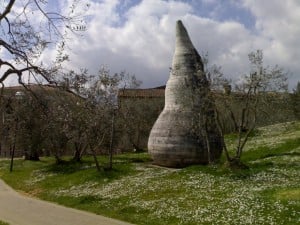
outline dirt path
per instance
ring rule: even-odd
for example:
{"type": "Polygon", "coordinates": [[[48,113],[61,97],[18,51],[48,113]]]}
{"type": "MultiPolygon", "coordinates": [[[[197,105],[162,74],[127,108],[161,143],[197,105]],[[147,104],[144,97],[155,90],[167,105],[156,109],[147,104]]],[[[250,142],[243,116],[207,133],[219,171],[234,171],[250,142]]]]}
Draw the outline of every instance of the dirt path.
{"type": "Polygon", "coordinates": [[[51,203],[35,199],[24,196],[16,192],[6,184],[0,179],[0,218],[4,221],[8,222],[12,225],[130,225],[127,223],[86,212],[61,206],[56,204],[51,203]]]}

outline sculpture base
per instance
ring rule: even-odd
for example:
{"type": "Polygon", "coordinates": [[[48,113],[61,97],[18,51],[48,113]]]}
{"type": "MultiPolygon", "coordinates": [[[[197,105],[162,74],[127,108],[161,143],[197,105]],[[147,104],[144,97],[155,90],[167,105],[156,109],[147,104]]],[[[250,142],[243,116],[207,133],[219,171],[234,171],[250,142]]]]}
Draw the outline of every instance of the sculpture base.
{"type": "Polygon", "coordinates": [[[206,164],[217,160],[221,157],[222,149],[221,140],[219,134],[210,132],[208,140],[210,147],[210,151],[208,154],[207,142],[204,136],[199,132],[195,132],[193,123],[193,119],[190,115],[194,114],[188,111],[179,113],[175,111],[164,110],[160,115],[153,127],[150,134],[148,142],[148,150],[153,160],[154,164],[167,167],[181,168],[189,165],[198,164],[206,164]]]}
{"type": "Polygon", "coordinates": [[[195,160],[195,158],[189,158],[177,157],[173,155],[157,154],[153,155],[152,154],[153,164],[160,166],[172,168],[183,168],[190,165],[201,164],[207,164],[208,162],[207,160],[203,160],[199,159],[200,160],[195,160]]]}

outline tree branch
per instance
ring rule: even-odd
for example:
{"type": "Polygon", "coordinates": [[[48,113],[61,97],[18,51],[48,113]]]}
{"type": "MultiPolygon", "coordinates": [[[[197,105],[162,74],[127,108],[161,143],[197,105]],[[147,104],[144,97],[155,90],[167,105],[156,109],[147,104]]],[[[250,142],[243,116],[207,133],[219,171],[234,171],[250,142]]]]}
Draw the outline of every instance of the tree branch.
{"type": "Polygon", "coordinates": [[[10,54],[15,55],[16,55],[22,58],[23,60],[28,61],[28,57],[27,57],[26,53],[20,50],[15,48],[9,44],[7,43],[2,39],[0,39],[0,46],[3,46],[10,54]]]}
{"type": "Polygon", "coordinates": [[[49,31],[50,29],[50,25],[51,25],[59,36],[63,37],[63,36],[56,26],[53,22],[52,20],[45,11],[44,11],[36,0],[34,0],[35,3],[37,7],[44,16],[45,16],[49,23],[49,31]]]}
{"type": "Polygon", "coordinates": [[[10,13],[11,9],[15,2],[15,0],[10,0],[3,13],[1,14],[0,15],[0,21],[4,18],[10,13]]]}
{"type": "Polygon", "coordinates": [[[27,67],[22,69],[17,69],[13,67],[7,70],[4,73],[1,77],[0,79],[0,83],[4,82],[4,81],[8,76],[12,74],[16,74],[19,78],[19,81],[21,84],[20,80],[22,76],[22,73],[26,71],[33,70],[38,70],[38,67],[32,66],[31,67],[27,67]]]}

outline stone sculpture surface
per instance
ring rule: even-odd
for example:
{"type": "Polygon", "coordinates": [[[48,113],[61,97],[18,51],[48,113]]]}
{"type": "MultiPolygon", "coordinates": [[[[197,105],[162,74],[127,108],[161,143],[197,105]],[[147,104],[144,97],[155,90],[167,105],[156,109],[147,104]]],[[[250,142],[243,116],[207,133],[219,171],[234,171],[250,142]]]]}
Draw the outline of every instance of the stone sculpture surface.
{"type": "Polygon", "coordinates": [[[148,144],[148,149],[153,159],[154,164],[170,167],[183,167],[192,164],[206,163],[218,159],[222,151],[221,140],[215,123],[213,107],[214,104],[211,98],[208,81],[204,72],[203,65],[201,58],[191,41],[187,32],[181,21],[177,21],[176,28],[176,45],[172,65],[172,70],[166,86],[165,97],[165,104],[164,109],[155,123],[150,133],[148,144]]]}

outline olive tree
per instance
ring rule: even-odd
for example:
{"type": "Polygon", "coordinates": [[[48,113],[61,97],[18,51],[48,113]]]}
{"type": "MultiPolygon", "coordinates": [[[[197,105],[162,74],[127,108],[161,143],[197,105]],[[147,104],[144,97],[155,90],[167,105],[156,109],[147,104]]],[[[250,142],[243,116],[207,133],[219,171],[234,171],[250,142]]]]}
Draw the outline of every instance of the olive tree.
{"type": "MultiPolygon", "coordinates": [[[[69,1],[68,11],[62,12],[52,7],[50,2],[42,0],[27,0],[23,1],[9,0],[3,0],[0,4],[0,22],[1,26],[0,33],[0,46],[1,50],[0,63],[0,83],[2,87],[0,95],[0,104],[2,107],[4,82],[8,79],[13,79],[30,91],[25,84],[25,79],[28,78],[28,83],[30,82],[30,78],[33,77],[35,83],[44,82],[52,83],[56,81],[63,61],[68,60],[68,56],[63,52],[66,44],[66,38],[69,33],[78,33],[85,30],[83,14],[84,9],[77,10],[83,5],[77,0],[69,1]],[[42,61],[42,55],[46,49],[57,49],[56,59],[51,62],[42,61]]],[[[32,127],[36,120],[35,116],[32,120],[27,120],[27,125],[32,127]]],[[[23,117],[27,114],[29,117],[31,110],[24,112],[23,117]]],[[[2,115],[4,108],[0,109],[2,115]]],[[[88,4],[83,7],[89,7],[88,4]]],[[[33,133],[38,130],[32,130],[33,133]]],[[[33,142],[28,139],[27,142],[33,142]]],[[[25,123],[21,124],[25,126],[25,123]]]]}
{"type": "Polygon", "coordinates": [[[103,68],[95,75],[89,75],[87,70],[83,70],[79,73],[72,72],[65,75],[63,85],[66,89],[74,94],[74,98],[72,98],[69,109],[68,125],[68,137],[75,147],[74,154],[74,161],[80,161],[84,152],[89,152],[93,155],[98,170],[104,169],[100,165],[97,159],[97,154],[102,153],[109,155],[109,163],[108,168],[112,168],[112,158],[115,141],[114,133],[119,129],[118,123],[116,122],[119,114],[119,108],[117,95],[120,88],[131,87],[136,86],[138,82],[135,77],[124,72],[111,74],[109,70],[103,68]]]}
{"type": "MultiPolygon", "coordinates": [[[[222,137],[223,146],[228,162],[234,166],[244,166],[241,162],[241,157],[245,146],[251,134],[257,126],[259,118],[264,116],[266,113],[269,117],[267,108],[280,98],[287,96],[287,91],[288,87],[287,80],[287,74],[280,66],[269,67],[265,67],[263,63],[263,50],[258,50],[248,54],[251,69],[250,73],[242,76],[240,80],[232,84],[231,84],[234,88],[233,92],[226,94],[218,95],[221,99],[220,104],[216,104],[215,111],[218,127],[222,137]],[[226,146],[224,139],[224,126],[222,126],[221,120],[224,110],[229,112],[230,118],[233,122],[237,131],[237,139],[234,153],[231,155],[226,146]],[[229,97],[235,100],[237,104],[229,104],[228,101],[229,97]]],[[[222,86],[229,85],[230,81],[223,80],[222,86]]]]}

